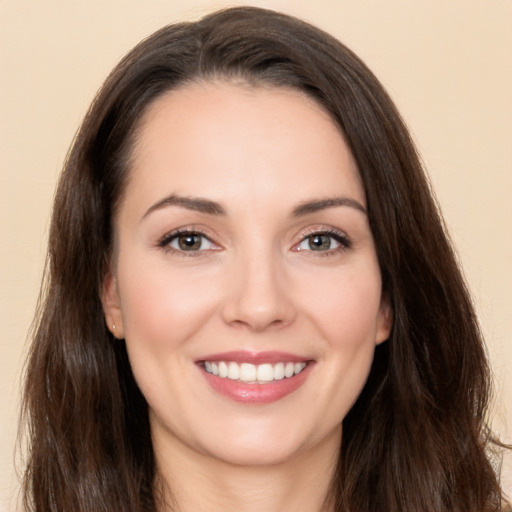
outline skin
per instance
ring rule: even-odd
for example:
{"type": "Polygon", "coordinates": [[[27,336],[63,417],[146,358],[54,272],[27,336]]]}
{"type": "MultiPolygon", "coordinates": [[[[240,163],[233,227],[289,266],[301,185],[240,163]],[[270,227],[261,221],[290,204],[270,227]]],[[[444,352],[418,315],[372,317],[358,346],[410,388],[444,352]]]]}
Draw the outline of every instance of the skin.
{"type": "Polygon", "coordinates": [[[260,87],[218,81],[189,85],[158,98],[144,115],[135,147],[126,192],[115,218],[116,248],[110,271],[105,278],[103,299],[106,321],[118,338],[124,337],[135,378],[149,404],[151,430],[164,498],[161,509],[165,511],[165,488],[171,488],[177,511],[322,510],[341,442],[343,419],[366,382],[376,345],[388,339],[392,316],[381,292],[381,279],[373,239],[368,223],[364,190],[354,161],[337,126],[318,104],[303,94],[291,89],[260,87]],[[295,391],[278,401],[266,404],[247,404],[233,401],[213,391],[196,362],[207,355],[235,350],[282,351],[314,361],[305,382],[295,391]],[[224,213],[191,210],[184,202],[161,201],[172,196],[213,200],[224,213]],[[172,234],[178,227],[201,233],[199,250],[184,251],[172,234]],[[317,208],[297,216],[297,207],[315,201],[317,208]],[[322,249],[317,250],[310,236],[321,235],[322,249]],[[343,197],[343,204],[317,203],[343,197]]]}

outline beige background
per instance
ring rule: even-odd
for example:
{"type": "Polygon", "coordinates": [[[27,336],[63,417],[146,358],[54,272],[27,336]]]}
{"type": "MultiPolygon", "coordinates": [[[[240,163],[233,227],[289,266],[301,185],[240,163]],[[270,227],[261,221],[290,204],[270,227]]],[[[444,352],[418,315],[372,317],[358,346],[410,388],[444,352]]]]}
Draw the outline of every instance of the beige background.
{"type": "MultiPolygon", "coordinates": [[[[481,318],[496,379],[495,428],[510,441],[512,435],[512,363],[512,268],[512,0],[272,0],[247,2],[296,14],[333,33],[363,58],[389,90],[409,124],[427,166],[468,279],[481,318]]],[[[240,4],[183,0],[0,0],[0,130],[0,290],[0,510],[13,510],[17,485],[13,463],[20,378],[26,335],[36,301],[43,266],[48,218],[55,182],[73,134],[97,88],[118,59],[139,40],[164,24],[187,18],[194,18],[216,7],[240,4]]],[[[512,464],[505,460],[504,487],[512,491],[512,464]]]]}

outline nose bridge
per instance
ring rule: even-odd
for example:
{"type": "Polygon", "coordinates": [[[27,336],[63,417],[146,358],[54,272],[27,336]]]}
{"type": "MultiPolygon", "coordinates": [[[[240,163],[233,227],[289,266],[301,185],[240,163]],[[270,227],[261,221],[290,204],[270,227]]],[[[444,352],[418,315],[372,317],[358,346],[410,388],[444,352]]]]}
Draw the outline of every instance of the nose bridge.
{"type": "Polygon", "coordinates": [[[287,278],[282,259],[275,248],[260,241],[252,244],[237,255],[232,263],[232,276],[230,290],[224,309],[224,317],[226,322],[246,325],[253,330],[262,330],[269,327],[278,327],[289,323],[294,318],[294,310],[291,298],[287,292],[286,282],[287,278]]]}

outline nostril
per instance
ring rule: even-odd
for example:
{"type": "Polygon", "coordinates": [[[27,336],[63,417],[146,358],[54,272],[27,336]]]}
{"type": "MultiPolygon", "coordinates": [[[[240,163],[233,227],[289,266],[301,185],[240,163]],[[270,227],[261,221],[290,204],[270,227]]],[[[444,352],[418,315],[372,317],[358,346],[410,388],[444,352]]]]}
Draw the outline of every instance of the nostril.
{"type": "Polygon", "coordinates": [[[288,323],[284,318],[276,318],[263,314],[254,314],[252,315],[246,315],[227,322],[236,328],[247,328],[256,331],[260,331],[270,329],[280,329],[288,323]]]}
{"type": "Polygon", "coordinates": [[[295,318],[295,311],[292,300],[286,292],[287,288],[282,271],[278,273],[275,267],[277,263],[273,261],[263,265],[259,260],[256,264],[253,257],[249,262],[245,261],[236,269],[232,284],[223,306],[223,317],[225,322],[235,327],[242,328],[242,327],[257,331],[268,329],[278,329],[289,324],[295,318]]]}

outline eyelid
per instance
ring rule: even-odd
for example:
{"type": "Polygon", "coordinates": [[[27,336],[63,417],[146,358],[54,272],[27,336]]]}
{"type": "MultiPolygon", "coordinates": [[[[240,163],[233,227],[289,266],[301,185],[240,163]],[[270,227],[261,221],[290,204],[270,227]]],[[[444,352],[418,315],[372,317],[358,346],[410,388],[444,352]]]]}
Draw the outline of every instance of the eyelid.
{"type": "MultiPolygon", "coordinates": [[[[206,230],[199,226],[191,225],[177,228],[170,231],[163,235],[157,242],[158,247],[168,252],[173,252],[185,256],[196,256],[208,252],[223,249],[206,230]],[[193,251],[186,251],[171,247],[170,243],[178,237],[193,234],[203,237],[211,243],[213,247],[205,249],[201,249],[193,251]]],[[[346,232],[334,227],[318,225],[319,226],[312,226],[301,231],[296,242],[292,245],[292,251],[297,252],[302,251],[310,253],[315,253],[316,256],[327,255],[338,252],[342,252],[352,247],[352,241],[346,232]],[[323,251],[318,251],[299,249],[297,247],[308,238],[315,235],[326,235],[333,238],[337,242],[338,246],[334,248],[323,251]]]]}
{"type": "Polygon", "coordinates": [[[168,232],[159,239],[156,246],[167,252],[172,252],[184,256],[196,256],[211,251],[216,251],[221,249],[221,246],[214,241],[212,236],[206,233],[206,232],[203,228],[191,225],[193,226],[187,226],[174,229],[168,232]],[[198,235],[209,241],[214,247],[206,249],[201,249],[194,251],[186,251],[175,248],[170,245],[173,240],[186,235],[198,235]]]}
{"type": "Polygon", "coordinates": [[[315,256],[321,256],[344,251],[351,248],[352,242],[347,233],[331,226],[314,226],[303,230],[300,234],[300,239],[293,245],[292,250],[296,252],[302,252],[315,253],[315,256]],[[340,246],[324,251],[317,251],[301,249],[297,247],[304,242],[308,238],[315,235],[326,235],[333,238],[340,246]]]}

